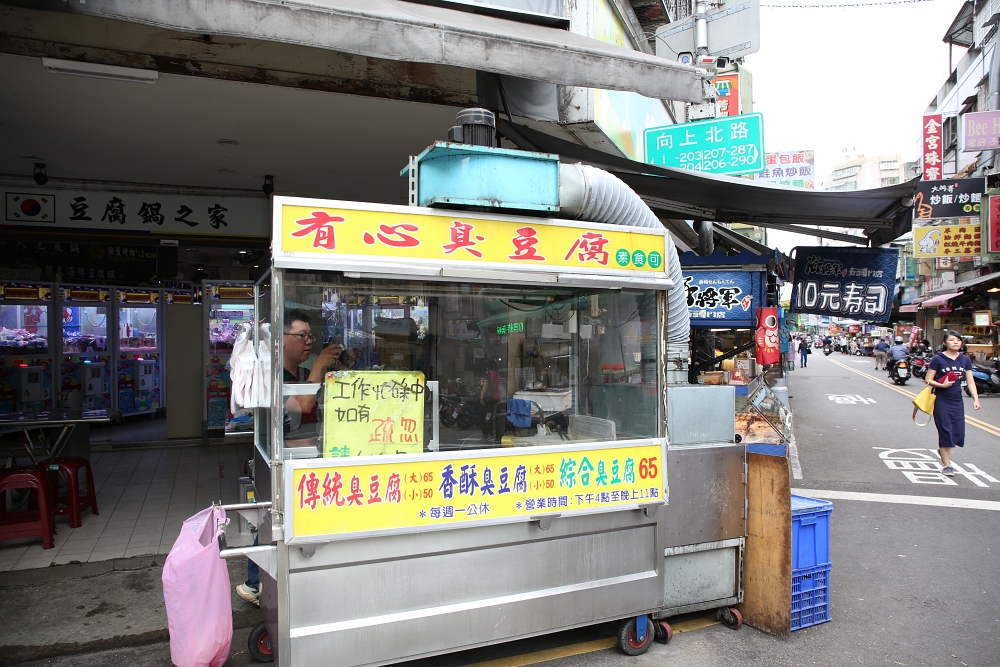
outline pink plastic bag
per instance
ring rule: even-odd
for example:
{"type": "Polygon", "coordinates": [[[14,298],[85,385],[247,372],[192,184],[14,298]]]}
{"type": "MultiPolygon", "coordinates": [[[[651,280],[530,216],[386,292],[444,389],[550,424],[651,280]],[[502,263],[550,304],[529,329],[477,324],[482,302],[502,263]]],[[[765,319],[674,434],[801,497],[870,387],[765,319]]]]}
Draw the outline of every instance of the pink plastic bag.
{"type": "Polygon", "coordinates": [[[222,667],[228,658],[233,632],[229,573],[226,563],[219,555],[220,548],[216,537],[225,530],[226,512],[218,507],[210,507],[184,521],[179,535],[166,559],[162,574],[162,580],[170,640],[171,661],[178,667],[222,667]]]}

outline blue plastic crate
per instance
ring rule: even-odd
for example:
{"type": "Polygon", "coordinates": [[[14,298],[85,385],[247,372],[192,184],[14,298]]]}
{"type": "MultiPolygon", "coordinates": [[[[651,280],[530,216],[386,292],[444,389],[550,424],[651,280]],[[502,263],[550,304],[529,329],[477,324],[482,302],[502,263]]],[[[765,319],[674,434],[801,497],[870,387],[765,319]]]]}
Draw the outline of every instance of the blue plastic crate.
{"type": "Polygon", "coordinates": [[[826,501],[795,495],[791,495],[792,521],[792,569],[796,570],[830,564],[830,517],[834,505],[826,501]]]}
{"type": "Polygon", "coordinates": [[[832,620],[829,610],[829,592],[831,565],[794,570],[792,579],[791,632],[832,620]]]}

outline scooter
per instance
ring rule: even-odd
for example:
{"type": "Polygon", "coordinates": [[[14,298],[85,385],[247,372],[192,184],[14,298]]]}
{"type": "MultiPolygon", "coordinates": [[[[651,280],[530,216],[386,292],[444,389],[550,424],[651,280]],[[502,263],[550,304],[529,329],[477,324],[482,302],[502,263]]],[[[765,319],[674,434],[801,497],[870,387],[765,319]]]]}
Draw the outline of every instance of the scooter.
{"type": "MultiPolygon", "coordinates": [[[[987,366],[977,365],[973,365],[972,373],[979,396],[990,395],[996,393],[1000,393],[1000,376],[995,369],[987,366]]],[[[971,392],[966,383],[963,381],[963,389],[967,395],[972,396],[971,392]]]]}
{"type": "Polygon", "coordinates": [[[918,354],[911,357],[912,371],[914,377],[918,379],[925,379],[929,365],[929,361],[924,354],[918,354]]]}
{"type": "Polygon", "coordinates": [[[905,385],[911,376],[910,369],[910,365],[907,358],[894,362],[890,362],[889,378],[897,385],[905,385]]]}
{"type": "Polygon", "coordinates": [[[828,344],[823,347],[823,352],[825,356],[830,356],[833,350],[831,345],[828,344]]]}

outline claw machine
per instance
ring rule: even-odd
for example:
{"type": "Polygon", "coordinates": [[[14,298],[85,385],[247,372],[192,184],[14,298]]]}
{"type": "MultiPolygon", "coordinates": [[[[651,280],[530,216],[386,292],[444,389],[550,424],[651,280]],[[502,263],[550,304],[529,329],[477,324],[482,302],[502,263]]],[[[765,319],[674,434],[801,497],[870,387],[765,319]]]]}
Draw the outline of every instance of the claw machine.
{"type": "Polygon", "coordinates": [[[135,288],[115,288],[113,297],[117,321],[116,338],[116,349],[117,407],[124,416],[140,414],[154,414],[157,410],[166,407],[161,392],[163,384],[162,321],[160,314],[161,291],[157,289],[135,288]]]}
{"type": "Polygon", "coordinates": [[[54,322],[53,286],[47,284],[0,283],[0,413],[32,413],[50,411],[54,406],[53,348],[50,337],[54,322]]]}
{"type": "Polygon", "coordinates": [[[252,433],[253,427],[251,414],[232,414],[230,407],[230,391],[231,385],[228,364],[237,337],[253,323],[253,283],[240,283],[204,281],[202,285],[202,300],[204,329],[208,332],[203,343],[205,363],[205,386],[204,419],[207,431],[224,429],[228,433],[252,433]]]}
{"type": "Polygon", "coordinates": [[[61,347],[59,351],[59,398],[61,406],[95,410],[112,410],[113,397],[111,338],[109,334],[108,317],[111,310],[111,286],[87,286],[59,285],[57,292],[59,298],[57,315],[61,333],[61,347]]]}

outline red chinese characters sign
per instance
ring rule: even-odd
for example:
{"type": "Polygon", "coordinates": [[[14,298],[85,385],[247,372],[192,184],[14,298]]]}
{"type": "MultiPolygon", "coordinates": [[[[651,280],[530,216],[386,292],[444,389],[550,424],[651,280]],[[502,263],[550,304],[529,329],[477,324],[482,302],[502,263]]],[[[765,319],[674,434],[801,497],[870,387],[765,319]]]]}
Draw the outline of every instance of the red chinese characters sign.
{"type": "Polygon", "coordinates": [[[627,230],[620,227],[595,225],[588,227],[561,221],[509,218],[492,219],[478,214],[465,214],[412,207],[380,206],[347,203],[276,198],[276,222],[274,232],[275,259],[279,266],[283,257],[306,257],[316,262],[341,259],[384,259],[436,266],[479,264],[487,268],[530,267],[534,271],[567,271],[665,273],[664,238],[661,230],[627,230]]]}
{"type": "Polygon", "coordinates": [[[943,176],[943,162],[944,154],[942,130],[942,114],[937,114],[923,115],[921,160],[923,169],[922,180],[940,180],[943,176]]]}
{"type": "Polygon", "coordinates": [[[1000,253],[1000,196],[989,196],[987,230],[988,228],[988,239],[987,252],[996,253],[1000,253]]]}

